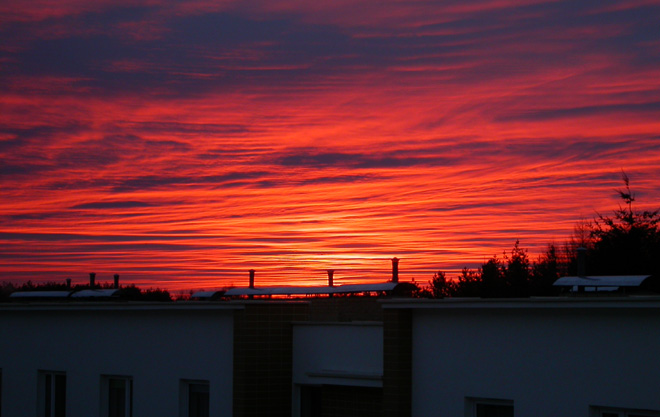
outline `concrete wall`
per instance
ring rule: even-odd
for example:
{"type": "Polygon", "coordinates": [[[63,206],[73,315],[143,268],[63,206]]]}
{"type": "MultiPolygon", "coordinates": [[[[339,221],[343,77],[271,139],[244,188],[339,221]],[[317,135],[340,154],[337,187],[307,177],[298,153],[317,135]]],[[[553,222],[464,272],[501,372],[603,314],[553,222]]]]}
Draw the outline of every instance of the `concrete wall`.
{"type": "Polygon", "coordinates": [[[444,308],[413,308],[413,416],[465,416],[466,397],[490,398],[513,400],[516,416],[542,417],[567,416],[590,416],[590,405],[640,409],[660,410],[660,304],[642,306],[633,302],[608,305],[604,303],[540,306],[531,302],[518,304],[469,305],[444,308]]]}
{"type": "Polygon", "coordinates": [[[232,416],[233,310],[188,309],[170,305],[166,308],[157,308],[121,305],[114,308],[64,306],[58,307],[25,307],[8,306],[0,308],[0,367],[2,371],[2,417],[37,416],[37,370],[65,371],[67,379],[67,417],[98,416],[100,412],[100,375],[114,375],[133,376],[133,417],[167,416],[179,416],[179,385],[181,379],[206,380],[210,381],[210,413],[215,416],[232,416]]]}
{"type": "Polygon", "coordinates": [[[349,324],[331,323],[306,323],[295,325],[293,333],[293,382],[297,384],[327,384],[378,387],[382,387],[383,363],[383,328],[381,323],[353,323],[349,324]]]}
{"type": "Polygon", "coordinates": [[[383,323],[372,322],[332,323],[310,322],[295,324],[293,330],[293,369],[292,416],[301,416],[301,404],[302,386],[314,386],[319,388],[318,408],[316,411],[320,417],[351,416],[382,416],[383,354],[383,323]]]}

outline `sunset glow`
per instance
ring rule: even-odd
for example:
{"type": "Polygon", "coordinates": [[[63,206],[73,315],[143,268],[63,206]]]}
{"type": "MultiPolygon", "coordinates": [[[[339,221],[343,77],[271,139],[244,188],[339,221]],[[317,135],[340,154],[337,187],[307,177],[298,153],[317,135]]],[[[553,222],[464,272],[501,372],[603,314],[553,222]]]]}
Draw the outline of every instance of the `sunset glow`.
{"type": "Polygon", "coordinates": [[[59,281],[69,277],[81,284],[92,271],[101,283],[120,273],[124,282],[175,290],[247,285],[247,270],[256,269],[258,285],[322,285],[328,268],[335,269],[335,284],[388,281],[391,257],[400,257],[401,279],[427,282],[438,269],[453,274],[465,266],[477,268],[486,258],[510,249],[518,238],[533,260],[549,242],[564,242],[576,222],[615,210],[623,170],[629,176],[641,210],[660,208],[660,3],[656,1],[325,1],[37,1],[5,0],[0,6],[0,219],[0,281],[59,281]]]}

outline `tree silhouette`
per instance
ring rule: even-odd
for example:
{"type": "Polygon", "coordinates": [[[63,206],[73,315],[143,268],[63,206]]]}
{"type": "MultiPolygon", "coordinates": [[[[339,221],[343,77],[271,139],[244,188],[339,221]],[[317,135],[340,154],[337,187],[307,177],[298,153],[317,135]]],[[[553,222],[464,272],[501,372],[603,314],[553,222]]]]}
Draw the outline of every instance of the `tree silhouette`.
{"type": "Polygon", "coordinates": [[[577,275],[577,252],[578,248],[593,249],[594,241],[592,234],[593,223],[590,220],[582,219],[574,225],[572,233],[564,244],[558,258],[558,264],[560,275],[565,276],[571,275],[573,276],[577,275]]]}
{"type": "Polygon", "coordinates": [[[526,249],[522,248],[518,239],[509,253],[505,251],[503,257],[494,256],[483,263],[481,267],[476,271],[464,267],[456,280],[447,279],[445,273],[440,271],[434,274],[433,279],[428,282],[429,285],[418,292],[418,296],[432,298],[457,297],[477,297],[490,298],[513,297],[528,297],[532,295],[555,295],[559,293],[552,285],[559,277],[559,261],[556,247],[551,244],[543,255],[535,262],[531,264],[526,249]]]}
{"type": "Polygon", "coordinates": [[[506,265],[503,272],[506,289],[505,294],[512,297],[524,297],[529,296],[529,286],[531,273],[530,268],[530,264],[527,253],[525,249],[520,248],[519,240],[516,241],[511,251],[510,255],[504,254],[506,265]]]}
{"type": "Polygon", "coordinates": [[[429,281],[428,296],[432,298],[441,298],[448,297],[454,295],[455,291],[455,283],[452,281],[446,279],[446,274],[441,271],[437,271],[434,275],[431,281],[429,281]]]}
{"type": "Polygon", "coordinates": [[[461,272],[455,284],[453,296],[462,297],[477,297],[481,295],[482,283],[482,278],[481,274],[466,267],[464,267],[461,272]]]}
{"type": "Polygon", "coordinates": [[[437,298],[446,297],[518,297],[558,295],[559,291],[552,285],[560,276],[577,275],[577,249],[583,247],[587,249],[587,274],[592,275],[652,275],[653,279],[645,281],[645,288],[660,293],[660,210],[650,211],[636,211],[633,204],[636,200],[635,194],[631,191],[629,178],[624,172],[622,176],[625,188],[617,191],[624,203],[610,216],[597,215],[592,221],[582,220],[576,223],[572,236],[559,248],[553,243],[548,244],[546,251],[531,264],[526,249],[521,248],[518,239],[509,253],[505,251],[502,259],[494,256],[483,263],[476,272],[464,267],[456,280],[447,279],[443,272],[437,272],[427,286],[419,292],[420,296],[437,298]]]}
{"type": "Polygon", "coordinates": [[[623,178],[625,189],[617,191],[624,204],[614,211],[614,216],[598,215],[592,224],[590,232],[594,243],[588,248],[587,257],[588,261],[587,274],[592,275],[630,275],[649,274],[656,275],[660,274],[660,231],[658,227],[660,220],[659,210],[651,211],[636,211],[633,206],[635,195],[630,189],[629,179],[624,172],[623,178]]]}
{"type": "Polygon", "coordinates": [[[558,290],[552,285],[560,276],[560,268],[561,262],[559,253],[554,243],[549,243],[545,253],[539,256],[537,261],[533,264],[531,269],[530,290],[530,294],[536,296],[549,296],[558,294],[558,290]]]}
{"type": "Polygon", "coordinates": [[[482,265],[480,270],[481,280],[481,292],[480,296],[489,298],[494,297],[502,297],[506,296],[506,283],[503,271],[505,270],[501,260],[495,255],[483,264],[482,265]]]}

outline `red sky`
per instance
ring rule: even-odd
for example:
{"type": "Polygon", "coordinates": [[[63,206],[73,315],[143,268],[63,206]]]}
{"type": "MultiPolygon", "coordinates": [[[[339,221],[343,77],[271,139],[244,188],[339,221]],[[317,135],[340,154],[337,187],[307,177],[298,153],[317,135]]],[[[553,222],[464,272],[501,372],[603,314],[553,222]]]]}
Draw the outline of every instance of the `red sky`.
{"type": "Polygon", "coordinates": [[[534,259],[550,241],[564,242],[576,222],[617,208],[622,169],[630,178],[640,209],[660,208],[660,2],[656,1],[245,1],[3,1],[0,5],[0,230],[0,281],[58,281],[68,277],[81,284],[92,271],[102,283],[118,272],[124,282],[174,289],[246,285],[248,269],[257,269],[257,284],[324,284],[326,268],[334,268],[336,284],[389,280],[390,257],[400,257],[401,279],[427,282],[438,269],[453,275],[464,266],[475,268],[489,257],[510,249],[518,238],[534,259]]]}

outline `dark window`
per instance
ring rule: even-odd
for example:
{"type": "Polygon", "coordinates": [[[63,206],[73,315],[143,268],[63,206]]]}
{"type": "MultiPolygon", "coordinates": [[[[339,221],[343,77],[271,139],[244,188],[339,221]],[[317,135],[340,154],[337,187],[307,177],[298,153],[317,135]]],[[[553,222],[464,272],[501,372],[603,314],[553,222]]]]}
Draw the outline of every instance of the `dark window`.
{"type": "Polygon", "coordinates": [[[514,417],[514,404],[512,400],[487,398],[478,398],[466,397],[466,415],[473,417],[514,417]]]}
{"type": "Polygon", "coordinates": [[[43,417],[66,417],[66,376],[64,373],[48,372],[42,372],[41,376],[43,408],[42,407],[43,417]]]}
{"type": "Polygon", "coordinates": [[[660,417],[660,411],[656,410],[650,410],[628,409],[620,408],[604,407],[592,406],[592,415],[600,417],[660,417]]]}
{"type": "Polygon", "coordinates": [[[514,413],[513,405],[494,404],[480,403],[476,403],[476,417],[513,417],[514,413]]]}
{"type": "Polygon", "coordinates": [[[106,377],[107,391],[107,417],[132,417],[132,379],[129,377],[106,377]]]}
{"type": "Polygon", "coordinates": [[[209,384],[207,381],[183,381],[184,408],[184,409],[187,414],[183,414],[187,417],[209,417],[209,403],[210,405],[209,384]]]}
{"type": "Polygon", "coordinates": [[[301,386],[300,390],[301,408],[301,417],[314,417],[322,415],[322,388],[319,386],[301,386]]]}

